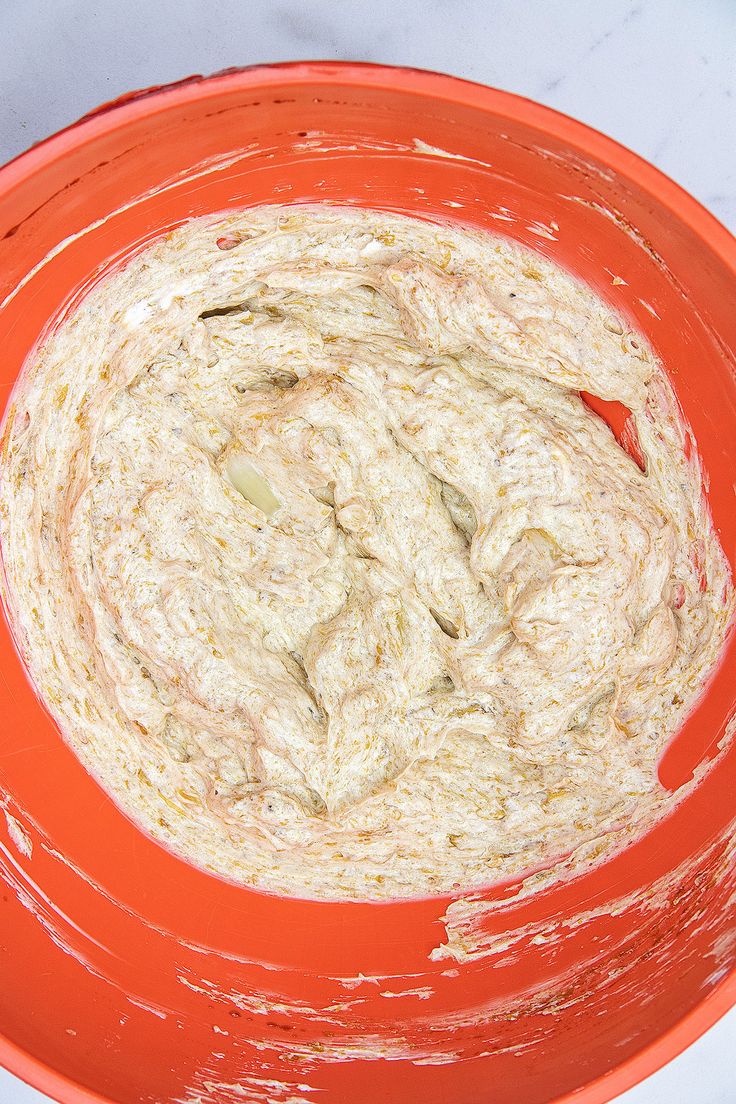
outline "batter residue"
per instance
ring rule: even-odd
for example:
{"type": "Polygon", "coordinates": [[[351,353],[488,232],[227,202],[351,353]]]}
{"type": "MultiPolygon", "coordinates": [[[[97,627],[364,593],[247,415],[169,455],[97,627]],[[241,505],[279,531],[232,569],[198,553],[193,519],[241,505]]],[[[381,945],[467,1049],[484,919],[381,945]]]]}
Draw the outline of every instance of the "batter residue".
{"type": "Polygon", "coordinates": [[[1,533],[11,619],[33,680],[80,758],[140,824],[187,858],[228,877],[272,891],[315,896],[386,897],[463,888],[517,875],[629,824],[644,827],[670,800],[657,781],[656,761],[717,658],[733,600],[727,570],[706,509],[696,462],[684,459],[682,427],[667,379],[645,342],[585,287],[537,255],[496,237],[374,212],[324,207],[268,208],[190,222],[97,286],[29,364],[15,396],[3,440],[1,533]],[[628,406],[644,460],[643,471],[580,397],[581,390],[628,406]]]}

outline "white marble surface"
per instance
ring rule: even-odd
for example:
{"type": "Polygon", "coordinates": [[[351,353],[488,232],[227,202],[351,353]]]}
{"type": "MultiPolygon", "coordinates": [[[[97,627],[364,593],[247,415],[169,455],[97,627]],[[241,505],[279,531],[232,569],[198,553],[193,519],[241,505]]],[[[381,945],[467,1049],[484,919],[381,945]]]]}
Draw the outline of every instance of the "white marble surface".
{"type": "MultiPolygon", "coordinates": [[[[526,95],[579,118],[625,143],[669,173],[736,232],[736,0],[275,0],[157,0],[139,5],[112,0],[0,0],[0,163],[104,101],[131,89],[236,65],[310,57],[368,60],[442,70],[526,95]]],[[[619,1099],[619,1104],[736,1104],[736,1009],[676,1061],[619,1099]]],[[[45,1098],[0,1070],[0,1103],[40,1104],[45,1098]]]]}

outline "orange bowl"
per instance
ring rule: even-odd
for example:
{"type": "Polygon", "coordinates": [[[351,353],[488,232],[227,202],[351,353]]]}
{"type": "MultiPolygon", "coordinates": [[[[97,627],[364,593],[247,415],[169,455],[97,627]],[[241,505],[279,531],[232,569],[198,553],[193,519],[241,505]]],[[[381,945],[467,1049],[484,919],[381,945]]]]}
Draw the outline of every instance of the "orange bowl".
{"type": "MultiPolygon", "coordinates": [[[[59,1101],[176,1102],[183,1104],[334,1102],[548,1104],[553,1101],[601,1104],[655,1070],[699,1035],[736,1001],[736,743],[727,739],[736,701],[736,647],[731,636],[718,671],[660,763],[660,778],[674,791],[697,772],[700,780],[646,836],[598,867],[533,895],[507,885],[479,894],[470,909],[439,898],[387,903],[332,903],[278,898],[227,883],[179,860],[136,828],[86,773],[39,702],[0,617],[0,957],[0,1062],[59,1101]],[[459,962],[436,949],[470,931],[476,951],[459,962]]],[[[492,229],[533,247],[586,281],[647,336],[669,372],[703,460],[715,524],[732,565],[736,546],[736,242],[693,198],[637,156],[579,123],[519,97],[433,73],[354,64],[298,63],[234,71],[135,94],[103,108],[0,169],[0,340],[3,401],[35,344],[93,282],[153,239],[190,218],[229,207],[310,201],[355,204],[492,229]]]]}

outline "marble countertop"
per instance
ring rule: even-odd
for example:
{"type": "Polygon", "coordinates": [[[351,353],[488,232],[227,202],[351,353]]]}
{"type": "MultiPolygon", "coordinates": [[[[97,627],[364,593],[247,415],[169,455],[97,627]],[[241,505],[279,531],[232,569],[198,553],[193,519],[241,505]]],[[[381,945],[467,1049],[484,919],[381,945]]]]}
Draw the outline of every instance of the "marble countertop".
{"type": "MultiPolygon", "coordinates": [[[[229,67],[265,61],[316,58],[368,60],[440,70],[523,94],[574,116],[618,139],[671,175],[736,233],[736,4],[731,0],[510,0],[234,0],[160,0],[134,8],[117,0],[2,0],[0,14],[3,63],[0,72],[0,164],[102,102],[132,89],[229,67]]],[[[734,1104],[736,1093],[733,1056],[736,1046],[735,1009],[683,1055],[618,1101],[624,1104],[734,1104]]],[[[41,1104],[46,1098],[0,1070],[0,1104],[41,1104]]]]}

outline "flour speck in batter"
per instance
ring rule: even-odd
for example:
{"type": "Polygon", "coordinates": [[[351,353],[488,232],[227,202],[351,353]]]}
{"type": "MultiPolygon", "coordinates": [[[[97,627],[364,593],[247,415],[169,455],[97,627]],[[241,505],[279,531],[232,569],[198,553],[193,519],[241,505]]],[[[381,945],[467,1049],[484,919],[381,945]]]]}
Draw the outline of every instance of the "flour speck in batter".
{"type": "Polygon", "coordinates": [[[192,221],[101,282],[31,360],[14,395],[3,439],[0,529],[10,618],[35,685],[79,757],[136,821],[187,859],[237,881],[280,893],[334,897],[393,897],[479,886],[548,864],[626,825],[641,830],[672,801],[657,781],[657,760],[718,658],[733,603],[729,576],[704,501],[697,461],[684,458],[682,426],[668,380],[647,344],[588,289],[538,255],[493,236],[382,213],[320,206],[253,210],[192,221]],[[625,404],[643,460],[643,471],[579,392],[625,404]]]}

